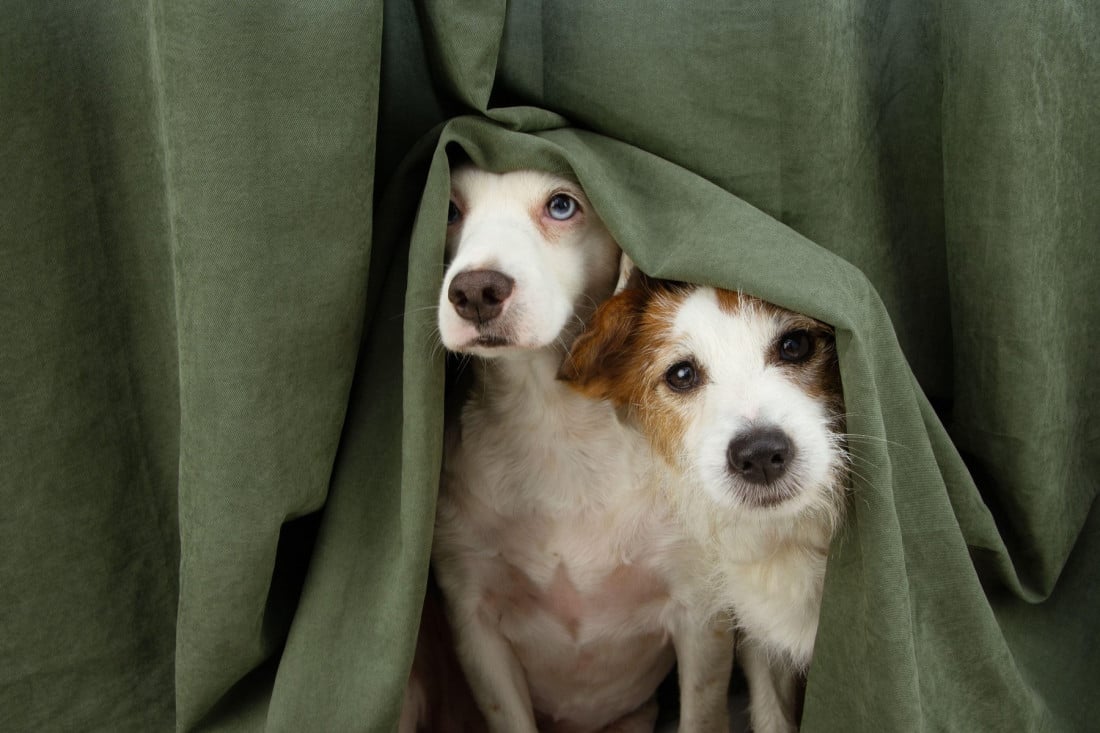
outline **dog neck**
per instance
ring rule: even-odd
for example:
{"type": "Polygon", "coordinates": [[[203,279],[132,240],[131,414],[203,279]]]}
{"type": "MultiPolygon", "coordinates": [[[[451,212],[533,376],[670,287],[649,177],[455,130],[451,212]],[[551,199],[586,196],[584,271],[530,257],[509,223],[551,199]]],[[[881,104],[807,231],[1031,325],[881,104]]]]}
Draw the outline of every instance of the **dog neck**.
{"type": "Polygon", "coordinates": [[[477,386],[472,396],[486,406],[520,403],[528,405],[532,411],[560,410],[562,405],[577,402],[576,396],[556,378],[562,357],[561,352],[552,346],[536,350],[508,353],[492,359],[475,359],[474,364],[477,386]]]}
{"type": "Polygon", "coordinates": [[[825,556],[828,552],[837,519],[835,510],[818,507],[810,507],[795,516],[744,509],[718,510],[701,486],[689,487],[685,483],[698,480],[669,467],[662,462],[664,468],[663,485],[694,534],[707,545],[717,549],[728,561],[736,563],[756,563],[786,552],[825,556]]]}
{"type": "Polygon", "coordinates": [[[534,512],[559,515],[581,513],[602,507],[652,484],[644,477],[650,462],[643,437],[619,424],[609,403],[582,396],[556,377],[560,365],[561,353],[550,348],[533,352],[475,361],[475,379],[463,410],[462,440],[497,447],[503,443],[509,446],[508,456],[496,462],[491,472],[504,477],[500,482],[489,478],[481,489],[492,494],[493,510],[504,515],[534,512]]]}

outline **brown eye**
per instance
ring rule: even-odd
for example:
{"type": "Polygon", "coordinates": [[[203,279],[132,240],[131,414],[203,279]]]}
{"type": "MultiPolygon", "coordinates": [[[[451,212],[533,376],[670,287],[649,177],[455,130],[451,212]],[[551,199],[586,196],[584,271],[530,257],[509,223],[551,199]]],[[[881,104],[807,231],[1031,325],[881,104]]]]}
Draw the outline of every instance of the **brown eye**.
{"type": "Polygon", "coordinates": [[[449,203],[447,223],[451,225],[457,222],[461,218],[461,213],[454,201],[450,201],[449,203]]]}
{"type": "Polygon", "coordinates": [[[797,330],[784,334],[780,339],[778,345],[779,358],[786,362],[799,363],[804,361],[812,355],[814,343],[813,336],[806,330],[797,330]]]}
{"type": "Polygon", "coordinates": [[[669,387],[674,390],[680,392],[685,392],[694,388],[698,383],[698,373],[694,364],[689,361],[683,361],[675,364],[668,369],[665,374],[665,380],[669,387]]]}

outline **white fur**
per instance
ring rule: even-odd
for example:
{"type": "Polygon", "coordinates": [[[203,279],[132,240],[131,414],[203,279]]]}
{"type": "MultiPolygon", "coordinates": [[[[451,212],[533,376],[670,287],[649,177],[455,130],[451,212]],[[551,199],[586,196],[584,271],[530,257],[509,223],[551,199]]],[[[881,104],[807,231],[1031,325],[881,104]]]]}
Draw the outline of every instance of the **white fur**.
{"type": "Polygon", "coordinates": [[[794,439],[798,453],[780,484],[801,487],[797,495],[764,513],[749,513],[781,524],[802,514],[822,500],[832,502],[831,492],[822,497],[815,487],[829,487],[835,470],[836,440],[829,428],[830,418],[821,405],[788,379],[784,370],[766,363],[766,352],[773,348],[780,335],[774,318],[748,301],[734,317],[721,310],[713,289],[697,289],[685,300],[676,316],[674,335],[680,346],[705,367],[709,376],[704,399],[692,399],[692,414],[684,437],[685,463],[693,469],[701,487],[713,501],[739,515],[738,482],[727,471],[726,449],[732,437],[756,422],[779,426],[794,439]]]}
{"type": "Polygon", "coordinates": [[[619,250],[575,183],[533,171],[522,171],[492,176],[471,167],[462,167],[453,174],[454,199],[462,213],[460,223],[449,232],[446,249],[451,260],[440,292],[439,329],[444,346],[452,351],[469,353],[493,358],[538,349],[555,343],[567,328],[574,333],[580,323],[573,320],[578,307],[588,312],[611,292],[607,279],[612,278],[618,264],[619,250]],[[495,329],[508,332],[515,338],[512,347],[482,347],[474,343],[480,334],[477,327],[461,318],[449,304],[447,293],[454,276],[467,270],[492,269],[509,275],[516,281],[515,292],[509,299],[495,329]],[[541,208],[552,195],[561,191],[580,201],[583,211],[571,222],[556,222],[543,215],[538,221],[532,209],[541,208]],[[549,246],[539,224],[560,232],[562,239],[549,246]]]}
{"type": "MultiPolygon", "coordinates": [[[[671,326],[671,339],[659,347],[647,345],[646,358],[668,366],[690,359],[707,375],[698,390],[676,403],[682,429],[664,482],[688,531],[703,547],[709,581],[699,602],[713,617],[732,612],[739,630],[739,651],[751,688],[751,717],[755,733],[781,733],[794,730],[795,681],[812,660],[829,544],[843,511],[845,454],[841,437],[823,401],[805,392],[788,367],[769,363],[768,357],[783,334],[783,316],[747,298],[733,313],[721,308],[714,288],[698,287],[678,307],[671,326]],[[727,466],[727,449],[732,439],[751,425],[771,425],[782,429],[796,446],[791,464],[775,485],[783,488],[787,498],[772,507],[744,499],[759,488],[734,475],[727,466]]],[[[645,403],[632,407],[644,412],[645,403]]]]}
{"type": "Polygon", "coordinates": [[[804,672],[813,656],[829,542],[843,506],[842,453],[825,407],[789,378],[787,370],[768,363],[767,354],[782,334],[778,320],[766,309],[742,306],[734,315],[723,311],[712,288],[699,288],[683,303],[675,322],[676,339],[708,373],[708,382],[691,402],[681,457],[682,476],[678,477],[682,514],[693,534],[705,544],[713,578],[707,603],[716,611],[731,608],[745,637],[743,661],[753,689],[752,718],[757,733],[794,729],[790,705],[791,672],[804,672]],[[776,507],[757,507],[739,500],[738,481],[727,469],[726,449],[732,437],[752,423],[777,425],[790,436],[796,448],[794,461],[780,481],[798,491],[776,507]]]}
{"type": "Polygon", "coordinates": [[[765,309],[742,306],[734,315],[721,310],[713,288],[699,288],[684,301],[675,321],[675,340],[708,374],[707,382],[688,403],[681,458],[680,489],[675,489],[692,533],[705,541],[715,577],[711,602],[720,607],[732,607],[745,634],[798,669],[805,669],[812,657],[828,546],[843,505],[842,469],[844,460],[838,436],[830,427],[832,417],[819,401],[806,394],[784,369],[768,363],[767,354],[782,334],[778,320],[765,309]],[[726,449],[731,439],[751,423],[778,425],[790,436],[796,448],[794,460],[779,483],[797,488],[793,495],[775,507],[755,507],[739,500],[739,481],[727,469],[726,449]]]}
{"type": "Polygon", "coordinates": [[[618,249],[575,183],[544,174],[523,172],[494,175],[467,166],[453,175],[453,197],[463,213],[460,223],[449,228],[448,253],[451,259],[440,297],[439,328],[445,347],[473,354],[474,382],[459,425],[450,425],[432,556],[455,636],[458,655],[479,704],[494,731],[530,733],[537,729],[567,731],[653,730],[653,692],[678,655],[683,692],[681,731],[725,730],[725,695],[732,655],[732,635],[701,617],[692,601],[698,596],[700,550],[689,541],[658,488],[650,450],[640,436],[620,425],[611,406],[580,396],[555,379],[566,339],[576,332],[597,302],[610,295],[617,273],[618,249]],[[496,269],[517,283],[496,323],[475,325],[458,317],[446,296],[455,274],[472,269],[496,269]],[[583,218],[564,224],[537,220],[549,196],[564,190],[580,202],[583,218]],[[484,332],[509,338],[508,345],[489,347],[476,343],[484,332]]]}

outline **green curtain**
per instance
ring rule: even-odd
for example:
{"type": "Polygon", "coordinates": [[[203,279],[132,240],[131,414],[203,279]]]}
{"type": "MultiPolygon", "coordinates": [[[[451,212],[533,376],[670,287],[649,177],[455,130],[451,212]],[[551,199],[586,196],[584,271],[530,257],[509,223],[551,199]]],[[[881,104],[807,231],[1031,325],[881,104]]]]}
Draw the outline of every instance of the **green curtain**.
{"type": "Polygon", "coordinates": [[[1100,484],[1100,205],[1100,4],[846,1],[832,3],[404,1],[111,2],[7,0],[0,10],[0,731],[388,731],[393,727],[410,658],[426,571],[439,462],[445,375],[433,327],[448,187],[447,150],[460,149],[488,168],[537,167],[574,173],[624,248],[649,273],[745,290],[836,324],[857,474],[848,524],[832,551],[804,731],[1086,731],[1100,726],[1100,513],[1092,509],[1100,484]]]}

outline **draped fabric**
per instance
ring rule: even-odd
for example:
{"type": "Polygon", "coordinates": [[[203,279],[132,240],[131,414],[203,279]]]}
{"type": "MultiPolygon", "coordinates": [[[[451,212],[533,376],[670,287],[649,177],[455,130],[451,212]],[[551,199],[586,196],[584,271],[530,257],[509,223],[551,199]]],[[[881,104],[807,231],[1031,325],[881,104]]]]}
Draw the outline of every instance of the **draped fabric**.
{"type": "Polygon", "coordinates": [[[411,656],[427,568],[441,448],[445,368],[434,325],[448,194],[448,151],[495,170],[529,166],[575,175],[622,246],[649,274],[744,290],[836,325],[855,472],[848,523],[833,546],[803,725],[805,731],[1089,731],[1100,717],[1100,514],[1093,508],[1100,484],[1100,263],[1100,35],[1100,4],[1084,1],[1008,4],[857,0],[834,3],[713,2],[557,3],[420,0],[75,3],[8,0],[0,24],[0,731],[383,731],[393,729],[411,656]]]}

